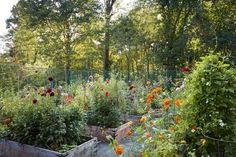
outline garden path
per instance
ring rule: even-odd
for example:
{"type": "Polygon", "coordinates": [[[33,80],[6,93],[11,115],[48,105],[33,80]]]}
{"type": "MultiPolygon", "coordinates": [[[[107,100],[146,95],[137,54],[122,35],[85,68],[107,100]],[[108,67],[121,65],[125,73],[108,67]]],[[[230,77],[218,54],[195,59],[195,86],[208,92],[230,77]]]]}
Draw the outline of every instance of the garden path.
{"type": "MultiPolygon", "coordinates": [[[[114,151],[115,150],[111,150],[108,145],[110,144],[106,142],[101,142],[98,144],[98,148],[97,157],[116,157],[116,155],[114,151]]],[[[120,144],[124,149],[125,152],[126,151],[128,150],[125,150],[125,148],[128,148],[132,143],[131,141],[125,140],[123,142],[122,140],[120,144]]]]}

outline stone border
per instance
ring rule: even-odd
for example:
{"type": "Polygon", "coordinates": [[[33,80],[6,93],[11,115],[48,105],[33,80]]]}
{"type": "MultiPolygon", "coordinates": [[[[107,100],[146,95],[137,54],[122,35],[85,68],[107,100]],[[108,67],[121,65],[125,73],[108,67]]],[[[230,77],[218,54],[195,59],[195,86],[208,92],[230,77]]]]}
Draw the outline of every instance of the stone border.
{"type": "Polygon", "coordinates": [[[97,148],[97,138],[93,138],[88,141],[80,145],[65,153],[61,153],[54,151],[37,147],[31,146],[32,145],[20,144],[20,143],[8,140],[1,139],[0,142],[0,157],[76,157],[80,156],[87,157],[94,157],[96,156],[97,148]]]}
{"type": "Polygon", "coordinates": [[[121,140],[126,137],[126,134],[129,129],[130,131],[130,122],[129,124],[128,122],[116,128],[104,128],[97,126],[88,125],[86,128],[86,131],[89,136],[97,137],[98,139],[99,140],[104,141],[108,141],[106,137],[106,136],[110,135],[118,141],[122,141],[121,140]]]}

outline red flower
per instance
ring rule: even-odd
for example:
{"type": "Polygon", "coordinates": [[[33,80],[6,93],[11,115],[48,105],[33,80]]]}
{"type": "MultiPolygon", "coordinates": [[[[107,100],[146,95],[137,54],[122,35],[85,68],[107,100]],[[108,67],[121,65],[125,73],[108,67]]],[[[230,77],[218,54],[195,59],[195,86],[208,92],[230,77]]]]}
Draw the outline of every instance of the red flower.
{"type": "Polygon", "coordinates": [[[45,92],[40,95],[42,96],[46,96],[46,93],[45,92]]]}
{"type": "Polygon", "coordinates": [[[132,85],[127,89],[130,90],[131,90],[135,88],[136,87],[132,85]]]}
{"type": "Polygon", "coordinates": [[[52,91],[50,94],[51,97],[56,95],[55,94],[53,91],[52,91]]]}
{"type": "Polygon", "coordinates": [[[37,99],[33,99],[32,103],[35,104],[39,101],[37,99]]]}
{"type": "Polygon", "coordinates": [[[109,93],[107,92],[105,94],[107,98],[109,95],[109,93]]]}
{"type": "Polygon", "coordinates": [[[48,87],[46,92],[49,93],[53,92],[52,91],[52,88],[50,87],[48,87]]]}
{"type": "Polygon", "coordinates": [[[107,78],[106,80],[106,84],[109,84],[109,80],[107,78]]]}
{"type": "Polygon", "coordinates": [[[190,68],[186,66],[187,67],[182,68],[181,71],[184,72],[190,72],[192,70],[190,68]]]}
{"type": "Polygon", "coordinates": [[[49,79],[48,80],[51,82],[54,80],[52,76],[51,76],[47,78],[49,79]]]}

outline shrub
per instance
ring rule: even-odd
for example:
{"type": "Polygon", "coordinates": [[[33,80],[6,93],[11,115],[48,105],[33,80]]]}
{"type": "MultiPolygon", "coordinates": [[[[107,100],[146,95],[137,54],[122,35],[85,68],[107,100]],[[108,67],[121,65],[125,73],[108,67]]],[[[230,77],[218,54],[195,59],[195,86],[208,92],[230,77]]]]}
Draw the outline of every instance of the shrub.
{"type": "Polygon", "coordinates": [[[68,107],[60,108],[52,104],[48,106],[44,105],[31,105],[23,107],[18,112],[14,117],[12,122],[9,126],[8,131],[9,133],[7,137],[11,140],[17,141],[21,143],[33,145],[54,150],[57,150],[61,145],[66,144],[78,144],[80,141],[81,133],[83,126],[83,116],[77,107],[72,106],[68,107]]]}
{"type": "Polygon", "coordinates": [[[88,120],[88,124],[93,125],[97,125],[103,127],[117,127],[121,122],[121,110],[125,108],[126,106],[124,98],[122,98],[122,92],[125,87],[126,89],[126,84],[122,81],[118,81],[112,78],[111,80],[103,82],[102,80],[99,80],[93,84],[92,88],[90,89],[91,95],[89,95],[90,99],[90,105],[89,109],[87,113],[88,120]]]}
{"type": "Polygon", "coordinates": [[[75,103],[68,103],[64,105],[63,96],[62,98],[60,90],[49,88],[50,87],[36,89],[31,87],[27,87],[16,94],[12,92],[7,92],[1,102],[3,105],[0,115],[1,125],[1,137],[16,141],[21,143],[28,144],[51,149],[55,150],[59,149],[61,145],[68,144],[73,144],[77,145],[81,140],[81,134],[84,124],[84,115],[81,110],[79,106],[75,103]]]}
{"type": "Polygon", "coordinates": [[[217,152],[223,152],[232,153],[233,156],[233,152],[232,145],[229,143],[223,141],[235,141],[235,136],[236,134],[235,129],[236,109],[235,111],[236,103],[236,98],[235,94],[236,84],[236,70],[232,68],[227,64],[225,64],[224,58],[219,55],[208,55],[210,56],[203,57],[201,62],[198,63],[196,70],[192,73],[191,78],[187,83],[187,90],[186,92],[188,95],[187,99],[189,103],[185,105],[182,111],[183,122],[181,126],[183,128],[182,133],[184,133],[186,140],[189,144],[189,151],[195,149],[198,155],[206,155],[204,154],[212,155],[217,152]],[[205,145],[202,147],[203,140],[205,145]],[[217,139],[219,140],[213,140],[210,138],[217,139]],[[217,142],[219,142],[219,146],[217,146],[217,142]],[[195,128],[193,131],[193,125],[195,128]]]}

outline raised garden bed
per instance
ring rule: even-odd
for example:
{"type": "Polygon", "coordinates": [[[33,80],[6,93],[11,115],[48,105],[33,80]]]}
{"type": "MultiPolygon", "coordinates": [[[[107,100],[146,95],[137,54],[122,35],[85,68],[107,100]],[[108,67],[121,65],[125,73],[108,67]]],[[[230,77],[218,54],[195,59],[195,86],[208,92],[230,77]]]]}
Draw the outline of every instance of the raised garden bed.
{"type": "MultiPolygon", "coordinates": [[[[132,121],[134,124],[138,124],[140,119],[141,119],[143,115],[123,115],[122,118],[123,121],[126,122],[132,121]]],[[[154,118],[158,118],[162,116],[162,112],[160,111],[158,112],[154,112],[150,113],[151,117],[154,118]]]]}
{"type": "Polygon", "coordinates": [[[98,139],[99,140],[104,141],[108,141],[106,137],[106,136],[110,135],[118,141],[119,141],[126,137],[126,134],[129,129],[130,131],[130,123],[126,123],[116,128],[104,128],[97,126],[95,126],[91,125],[87,126],[86,131],[89,136],[97,137],[98,139]]]}
{"type": "Polygon", "coordinates": [[[65,153],[61,153],[54,151],[37,147],[31,146],[32,145],[20,144],[20,143],[8,140],[0,140],[0,157],[94,157],[96,156],[97,146],[97,138],[89,138],[87,142],[83,143],[76,147],[65,153]]]}

